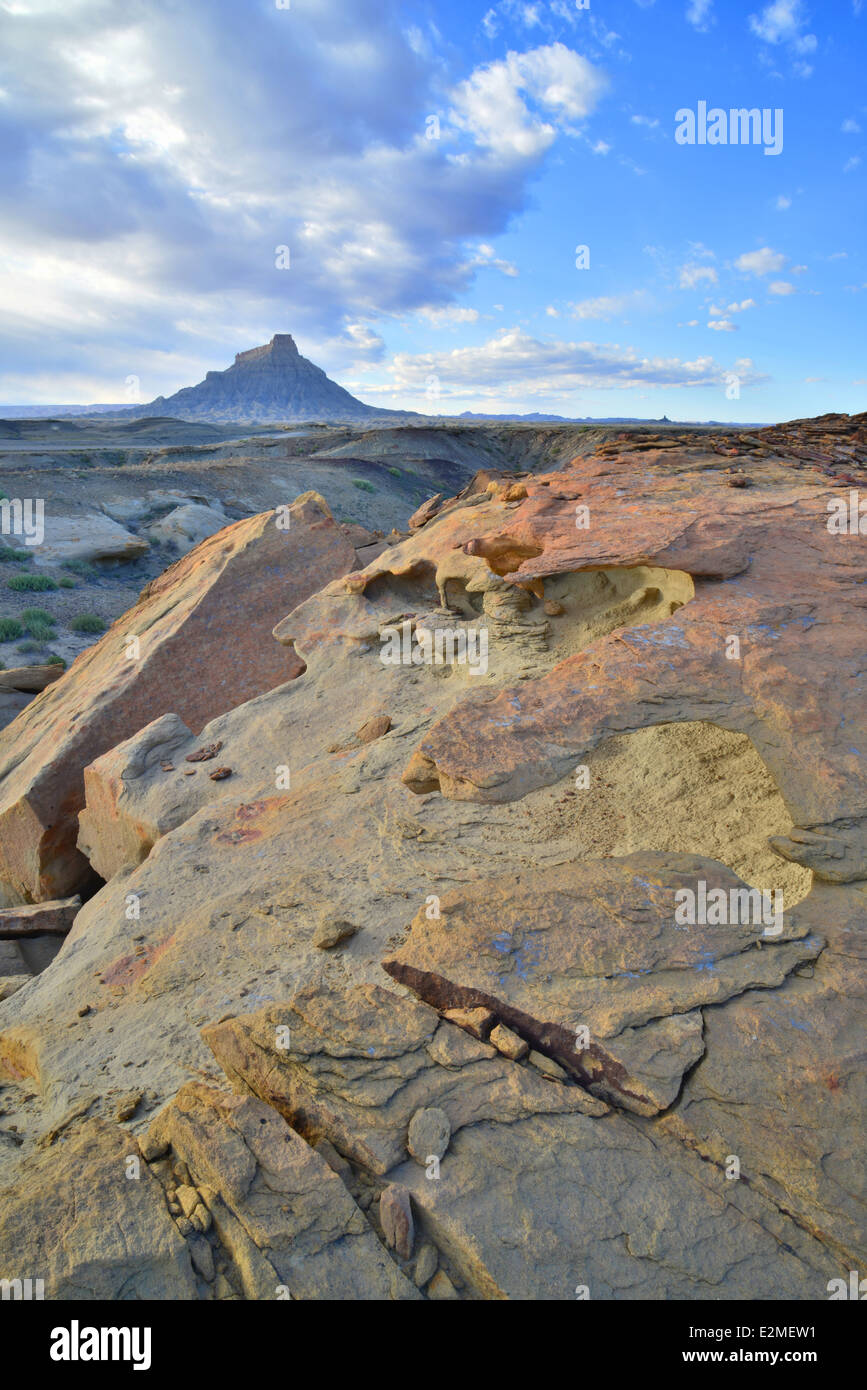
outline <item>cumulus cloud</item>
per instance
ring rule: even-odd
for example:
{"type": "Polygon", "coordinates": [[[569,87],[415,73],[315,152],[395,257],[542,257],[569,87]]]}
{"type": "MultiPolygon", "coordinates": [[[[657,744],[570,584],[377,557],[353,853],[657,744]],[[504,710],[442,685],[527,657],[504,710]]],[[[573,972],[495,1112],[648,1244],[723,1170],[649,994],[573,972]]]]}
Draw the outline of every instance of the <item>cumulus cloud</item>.
{"type": "Polygon", "coordinates": [[[713,0],[690,0],[686,12],[687,21],[701,32],[707,30],[712,22],[713,0]]]}
{"type": "Polygon", "coordinates": [[[718,284],[718,273],[713,267],[697,265],[693,263],[682,266],[679,273],[679,283],[681,289],[690,289],[704,281],[713,284],[718,284]]]}
{"type": "Polygon", "coordinates": [[[454,306],[449,306],[440,308],[425,306],[419,310],[420,317],[435,328],[455,328],[461,325],[475,323],[480,319],[479,311],[473,308],[454,306]]]}
{"type": "Polygon", "coordinates": [[[607,85],[605,76],[580,55],[561,43],[555,43],[523,53],[509,52],[506,58],[476,70],[454,93],[451,118],[459,128],[470,133],[479,145],[508,158],[536,157],[547,149],[559,129],[582,120],[593,110],[607,85]]]}
{"type": "Polygon", "coordinates": [[[790,45],[798,53],[803,54],[815,51],[817,44],[816,35],[803,33],[808,21],[803,0],[774,0],[757,15],[750,15],[749,22],[750,30],[763,41],[771,45],[784,44],[790,45]]]}
{"type": "Polygon", "coordinates": [[[795,293],[795,287],[790,282],[784,281],[774,281],[769,284],[768,288],[770,293],[774,295],[784,297],[795,293]]]}
{"type": "Polygon", "coordinates": [[[640,308],[647,300],[646,294],[640,290],[627,294],[612,296],[601,296],[573,303],[569,306],[573,317],[580,320],[607,320],[625,313],[632,309],[640,308]]]}
{"type": "Polygon", "coordinates": [[[430,33],[402,28],[399,0],[292,0],[291,9],[176,0],[170,5],[120,6],[109,0],[16,0],[4,7],[4,43],[0,61],[0,169],[5,195],[0,221],[0,257],[9,272],[0,307],[0,369],[64,371],[73,358],[83,379],[111,381],[136,372],[146,396],[172,390],[225,363],[226,353],[287,330],[330,371],[345,361],[374,360],[380,349],[375,338],[360,338],[357,325],[455,301],[485,267],[513,276],[517,269],[496,256],[489,245],[524,205],[528,188],[554,138],[588,116],[605,87],[603,75],[561,43],[511,55],[444,89],[442,60],[432,54],[430,33]],[[441,139],[426,139],[426,116],[441,112],[441,139]],[[492,104],[502,97],[502,126],[492,104]]]}
{"type": "Polygon", "coordinates": [[[525,399],[564,396],[583,389],[629,389],[645,387],[681,388],[718,386],[730,371],[736,371],[744,385],[760,380],[750,359],[742,359],[727,368],[707,356],[688,361],[675,357],[645,357],[633,349],[590,342],[540,341],[517,328],[504,330],[482,345],[421,354],[396,354],[389,368],[394,383],[381,391],[408,397],[424,395],[431,377],[438,379],[442,399],[525,399]]]}
{"type": "Polygon", "coordinates": [[[785,265],[785,256],[766,247],[754,251],[745,253],[738,257],[735,262],[736,268],[742,272],[760,277],[782,270],[785,265]]]}

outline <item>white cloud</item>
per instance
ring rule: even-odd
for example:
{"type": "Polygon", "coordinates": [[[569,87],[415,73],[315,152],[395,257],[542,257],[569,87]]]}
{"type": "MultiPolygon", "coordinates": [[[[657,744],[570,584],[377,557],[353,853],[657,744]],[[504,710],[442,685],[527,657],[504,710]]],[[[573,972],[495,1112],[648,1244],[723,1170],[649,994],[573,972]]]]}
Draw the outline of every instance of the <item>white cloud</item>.
{"type": "Polygon", "coordinates": [[[658,119],[638,114],[630,117],[631,122],[636,125],[651,128],[657,128],[660,123],[658,119]]]}
{"type": "Polygon", "coordinates": [[[776,200],[776,208],[781,211],[785,211],[791,208],[792,204],[792,198],[786,195],[779,195],[776,200]]]}
{"type": "Polygon", "coordinates": [[[861,127],[855,119],[848,118],[842,122],[841,131],[844,133],[848,133],[857,134],[861,133],[861,127]]]}
{"type": "Polygon", "coordinates": [[[742,254],[735,261],[736,268],[745,273],[761,276],[784,269],[785,263],[785,255],[774,251],[770,248],[765,247],[758,250],[742,254]]]}
{"type": "Polygon", "coordinates": [[[570,307],[572,317],[581,320],[607,320],[621,315],[634,308],[639,308],[646,302],[647,296],[643,291],[636,291],[629,294],[613,296],[602,296],[572,303],[570,307]]]}
{"type": "Polygon", "coordinates": [[[605,76],[580,55],[559,42],[522,53],[510,51],[506,58],[477,69],[453,91],[451,119],[458,128],[469,133],[478,144],[503,158],[521,160],[537,157],[552,144],[558,129],[566,129],[592,112],[609,83],[605,76]],[[528,102],[538,106],[545,117],[536,112],[528,102]]]}
{"type": "Polygon", "coordinates": [[[817,44],[816,35],[803,33],[807,20],[803,0],[773,0],[757,15],[750,15],[749,26],[752,32],[763,41],[772,45],[783,44],[791,46],[797,53],[802,54],[815,51],[817,44]]]}
{"type": "Polygon", "coordinates": [[[693,263],[682,266],[679,273],[679,280],[680,288],[685,289],[693,288],[704,280],[713,285],[718,283],[718,274],[714,268],[706,266],[700,266],[693,263]]]}
{"type": "Polygon", "coordinates": [[[795,287],[790,282],[782,281],[774,281],[769,284],[768,288],[770,293],[776,296],[784,297],[795,293],[795,287]]]}
{"type": "Polygon", "coordinates": [[[686,12],[686,18],[688,22],[700,31],[706,31],[712,21],[713,0],[690,0],[686,12]]]}
{"type": "Polygon", "coordinates": [[[419,310],[419,315],[435,328],[453,328],[462,324],[475,323],[480,319],[479,311],[473,308],[453,306],[441,307],[435,307],[425,306],[419,310]]]}
{"type": "Polygon", "coordinates": [[[443,90],[443,56],[429,25],[406,29],[400,0],[293,0],[291,12],[266,5],[242,9],[226,0],[172,0],[172,5],[119,6],[108,0],[57,0],[4,25],[4,131],[0,170],[5,196],[0,215],[0,260],[8,271],[0,330],[0,371],[64,371],[73,360],[80,380],[104,379],[111,400],[115,375],[140,374],[145,394],[167,392],[225,364],[228,353],[288,330],[327,371],[381,352],[378,336],[357,326],[460,300],[483,269],[514,277],[518,269],[493,251],[493,243],[523,206],[551,139],[585,116],[606,81],[590,63],[560,44],[510,56],[496,68],[504,82],[506,122],[500,134],[470,120],[471,96],[487,81],[477,72],[453,90],[443,90]],[[426,116],[441,112],[442,139],[426,140],[426,116]],[[275,247],[290,247],[291,270],[275,267],[275,247]],[[466,125],[450,128],[447,113],[451,104],[464,111],[466,125]],[[128,358],[147,359],[147,374],[128,358]]]}
{"type": "Polygon", "coordinates": [[[707,328],[718,331],[731,332],[737,331],[737,326],[727,319],[722,319],[708,321],[707,328]]]}
{"type": "Polygon", "coordinates": [[[515,328],[503,331],[482,345],[443,352],[396,355],[389,370],[394,383],[381,391],[408,396],[424,394],[429,376],[437,376],[444,397],[479,398],[515,398],[550,397],[589,388],[631,389],[637,387],[703,387],[719,385],[732,369],[749,385],[760,379],[750,359],[743,359],[727,369],[707,355],[688,362],[676,357],[644,357],[631,348],[585,342],[542,342],[515,328]]]}
{"type": "Polygon", "coordinates": [[[731,314],[740,313],[745,312],[750,309],[756,307],[756,301],[751,298],[747,298],[739,302],[734,302],[728,305],[724,308],[719,308],[712,306],[709,310],[709,315],[713,318],[721,318],[731,314]]]}
{"type": "Polygon", "coordinates": [[[843,170],[844,173],[848,173],[861,166],[862,160],[860,156],[853,156],[845,163],[843,170]]]}

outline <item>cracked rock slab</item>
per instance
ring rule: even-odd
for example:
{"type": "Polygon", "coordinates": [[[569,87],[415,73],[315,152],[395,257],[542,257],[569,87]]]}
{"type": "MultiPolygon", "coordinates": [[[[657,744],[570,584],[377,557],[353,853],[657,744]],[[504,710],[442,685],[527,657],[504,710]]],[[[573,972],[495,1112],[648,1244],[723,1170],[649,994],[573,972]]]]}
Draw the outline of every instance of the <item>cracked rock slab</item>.
{"type": "Polygon", "coordinates": [[[729,894],[747,888],[731,871],[713,861],[687,855],[647,854],[584,862],[578,875],[572,865],[506,875],[441,895],[439,919],[419,909],[406,942],[383,965],[388,974],[439,1010],[482,1008],[562,1066],[598,1096],[640,1114],[653,1115],[675,1100],[682,1077],[704,1051],[699,1009],[746,991],[778,986],[798,964],[816,957],[823,942],[788,914],[777,937],[767,939],[752,921],[722,926],[680,924],[675,917],[678,890],[695,888],[700,881],[729,894]]]}
{"type": "Polygon", "coordinates": [[[605,1114],[607,1107],[575,1086],[553,1086],[529,1070],[499,1057],[494,1048],[469,1036],[425,1005],[371,984],[336,990],[317,985],[301,990],[288,1004],[206,1027],[202,1034],[227,1075],[271,1105],[313,1143],[326,1137],[343,1156],[374,1174],[383,1175],[406,1158],[409,1126],[418,1109],[434,1108],[443,1111],[453,1135],[462,1128],[496,1116],[506,1122],[533,1114],[583,1112],[605,1114]]]}

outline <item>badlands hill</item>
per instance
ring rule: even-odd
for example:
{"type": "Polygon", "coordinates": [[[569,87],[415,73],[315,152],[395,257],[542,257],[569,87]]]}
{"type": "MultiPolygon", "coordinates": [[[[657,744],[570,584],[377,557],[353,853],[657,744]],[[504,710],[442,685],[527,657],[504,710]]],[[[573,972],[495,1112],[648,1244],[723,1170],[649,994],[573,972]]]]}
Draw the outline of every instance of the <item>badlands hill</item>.
{"type": "Polygon", "coordinates": [[[365,553],[316,491],[218,529],[151,582],[134,605],[0,733],[0,1113],[0,1265],[45,1279],[47,1298],[274,1299],[573,1299],[826,1300],[830,1281],[865,1267],[865,997],[867,993],[867,724],[863,688],[867,572],[857,502],[867,494],[867,417],[830,417],[747,434],[614,431],[533,470],[486,466],[453,492],[425,499],[404,530],[365,553]],[[783,895],[777,918],[678,916],[683,901],[750,902],[749,889],[783,895]]]}
{"type": "Polygon", "coordinates": [[[238,353],[232,366],[222,371],[210,371],[199,385],[181,389],[168,398],[162,397],[132,412],[140,417],[169,416],[180,419],[213,422],[359,421],[385,417],[410,418],[406,413],[391,412],[366,405],[329,378],[322,369],[300,354],[291,334],[276,334],[268,344],[238,353]]]}

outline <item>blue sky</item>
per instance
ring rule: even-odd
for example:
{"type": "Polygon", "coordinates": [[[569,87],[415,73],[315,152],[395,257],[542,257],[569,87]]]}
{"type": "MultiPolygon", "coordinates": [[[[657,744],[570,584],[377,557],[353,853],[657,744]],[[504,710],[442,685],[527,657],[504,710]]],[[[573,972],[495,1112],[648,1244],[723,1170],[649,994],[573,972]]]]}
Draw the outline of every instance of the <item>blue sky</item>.
{"type": "Polygon", "coordinates": [[[491,4],[452,0],[255,0],[242,6],[230,0],[0,0],[0,402],[123,402],[134,377],[145,400],[194,382],[276,332],[292,332],[304,353],[370,403],[446,414],[474,411],[763,421],[867,406],[865,217],[867,4],[864,0],[608,0],[505,0],[491,4]],[[782,112],[782,150],[771,155],[759,144],[680,144],[676,114],[700,104],[782,112]],[[588,267],[575,266],[578,246],[589,247],[588,267]]]}

